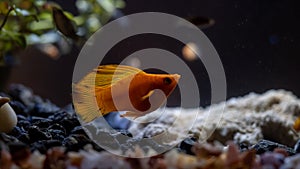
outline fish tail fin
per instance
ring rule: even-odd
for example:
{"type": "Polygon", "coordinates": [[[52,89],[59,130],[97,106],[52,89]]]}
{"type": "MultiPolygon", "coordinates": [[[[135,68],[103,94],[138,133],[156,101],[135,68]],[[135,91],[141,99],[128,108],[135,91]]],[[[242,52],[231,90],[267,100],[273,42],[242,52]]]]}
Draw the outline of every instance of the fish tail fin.
{"type": "Polygon", "coordinates": [[[101,116],[102,116],[101,112],[101,108],[99,108],[97,102],[95,94],[93,91],[92,86],[75,84],[72,84],[72,91],[73,102],[75,109],[76,113],[80,116],[83,121],[88,123],[101,116]]]}

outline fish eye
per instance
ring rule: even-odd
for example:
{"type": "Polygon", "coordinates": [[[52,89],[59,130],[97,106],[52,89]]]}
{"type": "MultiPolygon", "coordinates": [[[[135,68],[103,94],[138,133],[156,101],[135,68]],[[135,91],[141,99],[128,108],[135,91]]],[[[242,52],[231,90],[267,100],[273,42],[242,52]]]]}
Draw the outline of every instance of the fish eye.
{"type": "Polygon", "coordinates": [[[167,77],[163,79],[164,84],[168,85],[172,83],[172,80],[168,77],[167,77]]]}

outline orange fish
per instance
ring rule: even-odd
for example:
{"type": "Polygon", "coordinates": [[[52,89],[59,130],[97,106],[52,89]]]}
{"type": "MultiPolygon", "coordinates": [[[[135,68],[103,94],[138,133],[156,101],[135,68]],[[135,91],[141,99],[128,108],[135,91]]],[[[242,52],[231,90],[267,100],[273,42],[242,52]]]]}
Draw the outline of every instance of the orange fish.
{"type": "Polygon", "coordinates": [[[85,122],[89,122],[100,116],[116,111],[126,111],[126,113],[120,116],[125,117],[131,117],[136,118],[142,116],[155,110],[161,106],[176,87],[180,77],[178,74],[149,74],[137,68],[123,65],[104,65],[99,67],[87,75],[76,84],[73,84],[73,101],[76,112],[78,113],[85,122]]]}

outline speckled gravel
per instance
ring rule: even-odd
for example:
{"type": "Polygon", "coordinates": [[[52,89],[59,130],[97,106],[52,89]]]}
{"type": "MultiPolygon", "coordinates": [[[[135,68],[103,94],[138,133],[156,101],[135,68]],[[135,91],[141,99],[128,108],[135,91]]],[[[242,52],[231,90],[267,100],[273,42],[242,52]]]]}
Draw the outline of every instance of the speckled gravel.
{"type": "Polygon", "coordinates": [[[16,143],[21,142],[29,146],[32,151],[37,150],[41,153],[45,154],[49,148],[60,146],[66,147],[68,151],[77,151],[83,148],[85,145],[90,144],[96,149],[101,150],[101,148],[92,142],[83,130],[71,105],[64,108],[60,108],[53,104],[49,100],[45,100],[38,96],[34,95],[30,89],[22,85],[12,85],[8,93],[3,95],[10,97],[12,101],[9,103],[16,113],[18,120],[17,126],[9,133],[0,133],[0,139],[5,143],[16,143]]]}
{"type": "MultiPolygon", "coordinates": [[[[10,104],[17,114],[18,123],[11,133],[0,133],[0,169],[20,169],[24,168],[31,169],[89,169],[128,168],[139,169],[196,168],[200,169],[229,168],[251,168],[256,169],[267,168],[291,169],[300,167],[300,146],[299,135],[292,130],[293,121],[300,115],[300,100],[291,93],[283,90],[271,90],[261,95],[253,93],[243,97],[230,99],[226,103],[222,103],[205,108],[189,109],[182,109],[183,116],[178,116],[179,109],[175,108],[166,108],[164,115],[151,123],[131,124],[129,120],[121,119],[113,113],[105,118],[114,128],[131,137],[152,137],[163,132],[168,132],[180,135],[184,130],[181,125],[172,122],[177,119],[183,124],[187,124],[191,121],[195,122],[183,141],[171,150],[163,154],[149,158],[140,159],[120,157],[104,151],[89,138],[80,124],[74,112],[71,104],[63,108],[58,107],[49,101],[33,94],[32,90],[22,85],[15,84],[11,86],[7,93],[0,93],[0,95],[11,98],[10,104]],[[206,115],[209,113],[213,115],[223,115],[220,121],[206,115]],[[197,119],[192,119],[192,112],[199,112],[197,119]],[[114,124],[116,118],[118,122],[114,124]]],[[[146,153],[141,149],[138,153],[146,153]]]]}

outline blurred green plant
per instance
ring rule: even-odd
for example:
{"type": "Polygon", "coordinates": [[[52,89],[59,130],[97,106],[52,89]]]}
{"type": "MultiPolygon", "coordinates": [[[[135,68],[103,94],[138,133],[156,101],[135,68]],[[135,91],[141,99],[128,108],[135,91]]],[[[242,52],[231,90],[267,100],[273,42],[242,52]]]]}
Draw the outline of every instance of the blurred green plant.
{"type": "Polygon", "coordinates": [[[122,8],[126,5],[123,0],[77,0],[75,1],[79,14],[75,16],[68,12],[61,9],[59,5],[49,1],[43,0],[0,0],[0,65],[6,65],[8,61],[4,58],[8,55],[15,57],[20,50],[25,49],[28,45],[43,44],[48,44],[55,43],[60,40],[62,36],[65,36],[67,40],[73,42],[78,40],[78,38],[82,39],[86,39],[110,19],[116,12],[118,8],[122,8]]]}

